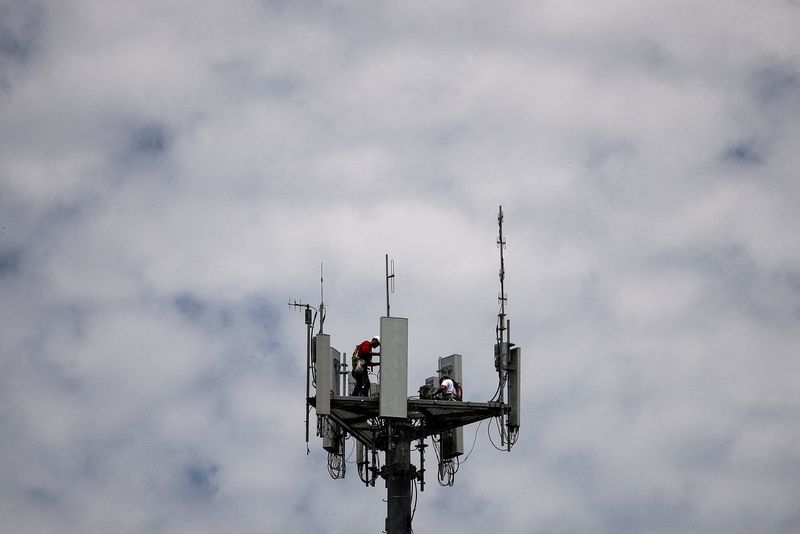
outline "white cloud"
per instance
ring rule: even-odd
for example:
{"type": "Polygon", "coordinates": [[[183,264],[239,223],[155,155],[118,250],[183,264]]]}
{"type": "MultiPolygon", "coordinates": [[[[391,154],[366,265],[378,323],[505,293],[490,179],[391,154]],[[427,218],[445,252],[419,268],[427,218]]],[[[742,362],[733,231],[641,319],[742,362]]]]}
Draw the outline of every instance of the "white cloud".
{"type": "Polygon", "coordinates": [[[459,532],[599,531],[788,532],[797,530],[797,370],[798,272],[797,106],[800,96],[796,5],[782,2],[756,8],[745,2],[654,4],[621,1],[407,6],[250,2],[231,5],[176,2],[57,4],[8,2],[0,11],[0,320],[0,405],[0,514],[15,531],[351,531],[382,528],[384,488],[363,488],[351,469],[345,481],[329,481],[317,438],[306,457],[303,439],[305,329],[302,316],[284,306],[289,298],[318,302],[320,262],[325,265],[326,330],[344,353],[377,330],[384,303],[384,253],[397,262],[393,313],[409,317],[411,393],[435,370],[436,356],[457,352],[465,356],[464,383],[470,398],[483,401],[494,392],[492,349],[498,288],[495,213],[501,203],[506,214],[506,266],[513,339],[525,350],[522,439],[509,456],[493,451],[481,426],[474,455],[445,490],[430,475],[413,524],[420,531],[446,517],[459,532]]]}

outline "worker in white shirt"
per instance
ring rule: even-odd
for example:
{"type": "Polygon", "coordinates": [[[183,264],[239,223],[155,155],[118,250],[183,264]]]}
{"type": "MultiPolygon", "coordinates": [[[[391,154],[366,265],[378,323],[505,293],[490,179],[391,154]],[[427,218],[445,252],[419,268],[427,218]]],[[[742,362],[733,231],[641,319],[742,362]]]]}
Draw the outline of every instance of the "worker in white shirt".
{"type": "Polygon", "coordinates": [[[441,395],[444,400],[461,400],[460,385],[447,375],[443,375],[440,379],[440,387],[433,393],[433,397],[441,395]]]}

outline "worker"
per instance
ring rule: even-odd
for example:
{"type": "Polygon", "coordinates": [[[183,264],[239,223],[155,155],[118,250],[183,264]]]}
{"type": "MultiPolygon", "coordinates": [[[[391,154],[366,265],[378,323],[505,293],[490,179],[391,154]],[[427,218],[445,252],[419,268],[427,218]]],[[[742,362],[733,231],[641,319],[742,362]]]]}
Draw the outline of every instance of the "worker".
{"type": "Polygon", "coordinates": [[[351,373],[356,381],[352,396],[361,396],[365,397],[369,396],[370,384],[368,376],[369,369],[380,364],[372,361],[373,356],[380,355],[380,350],[374,350],[381,346],[379,337],[375,336],[370,340],[366,340],[357,345],[353,353],[353,368],[351,373]]]}
{"type": "Polygon", "coordinates": [[[461,400],[460,385],[447,375],[443,375],[440,379],[440,387],[433,393],[433,397],[441,396],[444,400],[461,400]]]}

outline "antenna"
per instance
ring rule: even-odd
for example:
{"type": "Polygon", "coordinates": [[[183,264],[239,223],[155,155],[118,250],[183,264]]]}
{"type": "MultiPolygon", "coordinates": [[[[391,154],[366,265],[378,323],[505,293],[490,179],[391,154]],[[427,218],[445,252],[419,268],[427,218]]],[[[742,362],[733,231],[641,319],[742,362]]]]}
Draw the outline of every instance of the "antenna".
{"type": "Polygon", "coordinates": [[[394,259],[391,260],[391,275],[390,272],[390,261],[387,253],[385,256],[386,262],[386,316],[390,318],[390,308],[389,293],[391,287],[391,293],[394,293],[395,289],[394,282],[395,275],[394,270],[394,259]]]}
{"type": "Polygon", "coordinates": [[[312,307],[308,304],[295,300],[288,302],[289,306],[295,308],[305,308],[306,340],[306,355],[307,359],[306,364],[306,405],[305,428],[305,434],[307,454],[311,454],[308,446],[309,440],[309,418],[311,405],[309,401],[310,395],[311,369],[312,369],[311,354],[311,337],[313,329],[314,317],[312,314],[312,307]]]}
{"type": "MultiPolygon", "coordinates": [[[[500,308],[496,330],[495,365],[499,375],[498,393],[488,402],[474,402],[461,398],[461,354],[439,357],[439,388],[436,377],[426,379],[417,396],[408,396],[409,331],[407,318],[391,317],[390,293],[394,292],[395,263],[385,254],[386,316],[380,318],[380,356],[377,392],[366,396],[348,393],[347,387],[342,394],[337,381],[342,373],[341,352],[335,349],[328,334],[313,335],[314,318],[307,321],[308,331],[307,368],[313,375],[316,394],[310,397],[308,373],[307,384],[306,442],[309,430],[308,405],[315,407],[317,418],[316,433],[328,455],[328,470],[331,478],[345,478],[347,450],[355,450],[357,476],[367,486],[375,487],[377,478],[385,479],[387,514],[384,531],[393,534],[411,534],[418,489],[424,492],[426,470],[425,453],[428,446],[435,452],[439,485],[452,487],[457,470],[471,454],[464,456],[464,426],[494,419],[500,432],[502,449],[496,446],[490,431],[489,440],[498,450],[509,450],[516,443],[520,424],[519,409],[521,349],[510,344],[510,325],[506,316],[505,272],[504,259],[503,213],[501,205],[498,213],[500,258],[500,308]],[[419,453],[418,465],[411,462],[412,447],[419,453]],[[346,447],[348,439],[353,439],[355,447],[346,447]],[[446,373],[454,383],[443,380],[446,373]],[[508,404],[503,400],[507,390],[508,404]]],[[[320,265],[320,304],[317,313],[324,319],[323,269],[320,265]]],[[[308,318],[312,307],[291,301],[289,306],[306,306],[308,318]]]]}
{"type": "Polygon", "coordinates": [[[509,451],[516,442],[520,423],[521,361],[521,350],[510,342],[510,322],[507,318],[506,305],[508,298],[504,287],[505,275],[504,252],[506,241],[503,235],[503,206],[499,206],[497,221],[499,229],[497,244],[500,250],[500,268],[499,272],[500,288],[500,293],[498,298],[500,305],[496,327],[495,364],[499,379],[496,397],[500,403],[504,403],[506,391],[508,395],[509,411],[502,414],[499,418],[503,424],[499,425],[501,445],[506,447],[509,451]]]}
{"type": "Polygon", "coordinates": [[[496,330],[497,343],[501,344],[508,340],[506,335],[508,326],[506,319],[505,305],[508,299],[504,289],[505,270],[504,263],[504,250],[506,246],[506,241],[503,235],[503,214],[502,205],[499,208],[497,220],[498,220],[499,232],[497,243],[500,253],[500,268],[499,272],[500,288],[500,293],[498,298],[500,305],[500,311],[498,315],[498,322],[496,330]]]}
{"type": "Polygon", "coordinates": [[[323,294],[324,285],[323,272],[323,264],[321,261],[320,266],[320,304],[319,308],[320,322],[319,334],[323,334],[323,327],[325,319],[326,314],[325,310],[323,294]]]}
{"type": "Polygon", "coordinates": [[[495,356],[495,366],[499,376],[499,382],[496,397],[502,403],[504,399],[504,392],[508,366],[508,352],[509,348],[508,337],[508,322],[506,318],[506,313],[505,306],[508,299],[504,287],[505,274],[504,257],[504,250],[506,246],[506,241],[503,235],[503,214],[502,205],[499,208],[497,219],[499,230],[497,244],[500,251],[500,267],[499,271],[500,291],[498,298],[500,305],[496,327],[496,343],[494,348],[495,356]]]}

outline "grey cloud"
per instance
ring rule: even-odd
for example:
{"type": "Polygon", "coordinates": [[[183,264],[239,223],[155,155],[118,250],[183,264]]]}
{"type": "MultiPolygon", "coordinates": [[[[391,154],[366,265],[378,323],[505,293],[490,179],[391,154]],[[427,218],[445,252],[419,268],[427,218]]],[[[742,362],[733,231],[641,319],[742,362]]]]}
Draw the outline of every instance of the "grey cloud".
{"type": "Polygon", "coordinates": [[[155,157],[168,150],[170,143],[169,137],[164,127],[158,124],[153,124],[138,129],[133,136],[133,147],[135,151],[143,155],[148,156],[155,157]]]}
{"type": "Polygon", "coordinates": [[[24,255],[24,251],[21,249],[11,249],[13,250],[0,251],[0,278],[16,274],[19,270],[24,255]]]}
{"type": "Polygon", "coordinates": [[[727,161],[737,163],[743,165],[757,165],[763,163],[764,158],[760,149],[756,143],[744,141],[733,145],[724,150],[723,159],[727,161]]]}
{"type": "Polygon", "coordinates": [[[186,467],[184,471],[189,488],[191,494],[204,498],[211,498],[219,492],[219,487],[216,481],[217,475],[220,469],[216,464],[195,463],[186,467]]]}
{"type": "Polygon", "coordinates": [[[51,508],[59,504],[62,500],[60,496],[55,492],[51,490],[39,488],[34,488],[29,491],[28,494],[31,500],[38,505],[47,508],[51,508]]]}
{"type": "Polygon", "coordinates": [[[206,310],[206,305],[196,297],[189,293],[183,293],[174,297],[174,302],[181,314],[192,320],[197,320],[203,315],[206,310]]]}
{"type": "Polygon", "coordinates": [[[797,523],[796,351],[800,310],[796,168],[796,104],[795,34],[784,31],[794,8],[776,4],[754,11],[744,4],[674,5],[644,9],[637,3],[520,2],[496,7],[454,4],[346,6],[336,2],[225,4],[197,2],[189,13],[169,2],[139,3],[134,10],[104,1],[27,10],[13,3],[14,16],[0,23],[0,61],[25,71],[0,108],[0,200],[4,216],[0,264],[0,350],[1,516],[12,531],[299,531],[352,532],[355,524],[379,531],[385,514],[382,488],[364,488],[349,471],[346,481],[330,481],[316,437],[307,456],[304,442],[305,324],[286,299],[319,300],[319,262],[325,265],[326,330],[345,352],[375,331],[384,308],[383,253],[398,262],[392,311],[410,319],[410,389],[431,373],[437,354],[463,353],[468,396],[482,401],[495,391],[492,351],[497,292],[496,207],[506,210],[507,286],[514,339],[524,348],[523,434],[510,456],[494,451],[481,426],[473,456],[459,471],[454,488],[439,488],[432,476],[419,500],[414,529],[423,532],[447,517],[457,532],[794,531],[797,523]]]}
{"type": "Polygon", "coordinates": [[[45,10],[36,3],[15,0],[11,0],[0,5],[0,106],[8,105],[11,101],[13,91],[23,71],[28,68],[38,51],[45,24],[45,10]]]}
{"type": "Polygon", "coordinates": [[[757,70],[754,76],[757,96],[762,103],[772,105],[778,105],[792,102],[797,103],[800,98],[800,76],[796,69],[776,63],[762,67],[757,70]]]}
{"type": "Polygon", "coordinates": [[[229,61],[212,66],[212,70],[241,97],[261,96],[281,100],[286,100],[302,92],[301,80],[298,76],[292,75],[290,71],[286,73],[263,71],[263,67],[254,61],[242,58],[229,61]]]}
{"type": "Polygon", "coordinates": [[[35,49],[38,40],[41,36],[43,31],[45,15],[44,9],[35,3],[12,0],[0,6],[0,56],[3,60],[0,66],[7,61],[18,63],[23,63],[28,60],[35,49]]]}

